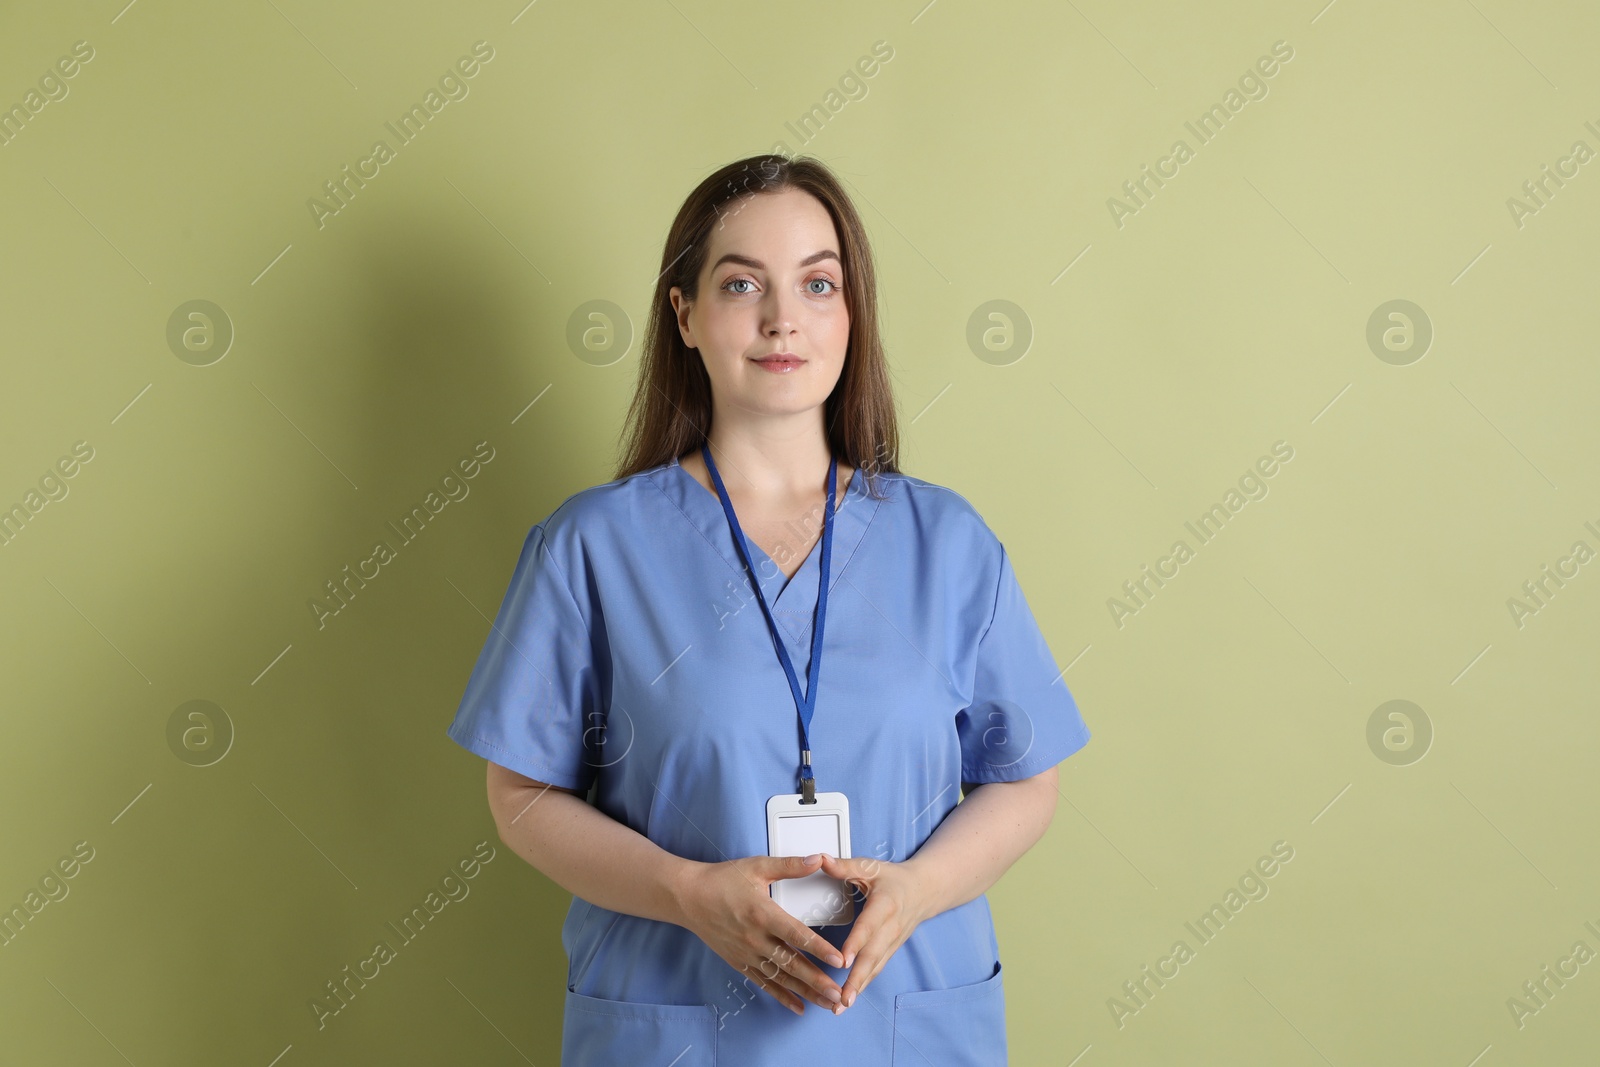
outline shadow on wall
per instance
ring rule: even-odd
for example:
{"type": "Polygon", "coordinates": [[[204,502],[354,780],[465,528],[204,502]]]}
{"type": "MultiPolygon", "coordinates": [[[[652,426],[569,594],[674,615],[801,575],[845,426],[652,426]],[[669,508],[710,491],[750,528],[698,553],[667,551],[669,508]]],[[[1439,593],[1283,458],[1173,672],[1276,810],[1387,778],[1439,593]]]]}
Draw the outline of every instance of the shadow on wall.
{"type": "MultiPolygon", "coordinates": [[[[473,991],[525,1016],[531,994],[540,1035],[559,1035],[566,966],[558,934],[571,897],[500,844],[484,796],[483,763],[444,736],[509,581],[526,531],[585,478],[565,466],[552,396],[567,404],[589,370],[563,349],[534,339],[562,337],[565,315],[547,285],[491,233],[475,239],[445,198],[429,204],[398,210],[360,231],[347,264],[324,263],[321,276],[337,283],[305,287],[295,298],[296,334],[329,368],[299,357],[303,390],[332,389],[342,394],[341,454],[361,490],[333,478],[289,520],[302,539],[283,593],[302,607],[291,637],[296,650],[240,702],[256,738],[257,753],[233,769],[237,800],[255,806],[254,828],[275,840],[270,852],[301,869],[281,883],[288,892],[250,950],[208,960],[222,989],[258,986],[273,1003],[262,1026],[282,1025],[277,1009],[291,1003],[289,1040],[393,1027],[403,995],[384,996],[384,967],[363,984],[347,977],[380,941],[448,995],[444,977],[515,967],[490,987],[475,981],[473,991]],[[404,920],[451,864],[485,840],[497,854],[463,899],[449,902],[414,939],[428,949],[407,948],[404,920]],[[259,781],[328,859],[321,859],[250,785],[259,781]],[[513,425],[511,419],[552,380],[556,388],[513,425]],[[260,958],[278,959],[277,974],[265,981],[256,974],[260,958]],[[328,323],[341,323],[331,341],[316,335],[328,323]],[[318,624],[313,597],[332,611],[318,624]]],[[[238,931],[231,927],[217,941],[238,950],[238,931]]]]}
{"type": "MultiPolygon", "coordinates": [[[[576,391],[601,382],[561,344],[567,313],[550,285],[444,187],[430,202],[396,209],[365,231],[346,285],[306,318],[310,325],[356,310],[357,343],[349,353],[325,353],[348,364],[338,381],[350,392],[357,466],[366,472],[351,536],[318,548],[338,568],[305,583],[308,589],[336,577],[355,593],[320,633],[306,608],[308,646],[344,627],[339,650],[312,653],[303,700],[276,713],[298,716],[300,736],[320,738],[326,776],[305,786],[326,810],[346,812],[340,832],[383,885],[377,894],[352,894],[331,922],[321,896],[304,898],[298,922],[327,924],[319,977],[336,980],[383,939],[400,958],[409,955],[401,921],[453,861],[484,840],[498,854],[464,899],[445,906],[416,940],[432,943],[428,979],[447,991],[443,975],[515,968],[473,994],[502,995],[525,1018],[531,998],[540,1037],[559,1035],[566,967],[559,934],[571,897],[500,844],[485,799],[482,759],[458,749],[445,735],[530,527],[569,494],[593,481],[560,440],[576,391]],[[366,586],[347,583],[359,555],[368,557],[366,586]],[[512,419],[551,383],[554,388],[513,424],[512,419]],[[374,550],[380,541],[393,551],[386,563],[374,550]]],[[[321,1022],[329,1029],[367,1013],[363,1027],[392,1021],[391,1008],[379,1004],[381,976],[321,1022]]],[[[610,373],[633,374],[626,361],[610,373]]]]}

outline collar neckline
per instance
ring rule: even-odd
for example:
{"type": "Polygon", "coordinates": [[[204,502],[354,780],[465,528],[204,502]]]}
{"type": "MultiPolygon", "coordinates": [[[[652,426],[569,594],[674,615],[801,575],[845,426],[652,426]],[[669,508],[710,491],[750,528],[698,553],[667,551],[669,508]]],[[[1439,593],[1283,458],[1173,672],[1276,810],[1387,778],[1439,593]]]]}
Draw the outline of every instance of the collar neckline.
{"type": "MultiPolygon", "coordinates": [[[[661,466],[653,481],[741,580],[748,577],[718,496],[684,469],[676,456],[661,466]]],[[[772,611],[804,612],[808,622],[815,603],[816,582],[820,566],[820,535],[812,544],[805,560],[792,577],[786,577],[773,559],[747,535],[746,544],[772,611]],[[805,594],[796,591],[810,588],[812,599],[804,604],[805,594]]],[[[835,499],[830,598],[881,502],[868,496],[862,487],[866,479],[853,469],[846,490],[835,499]]]]}

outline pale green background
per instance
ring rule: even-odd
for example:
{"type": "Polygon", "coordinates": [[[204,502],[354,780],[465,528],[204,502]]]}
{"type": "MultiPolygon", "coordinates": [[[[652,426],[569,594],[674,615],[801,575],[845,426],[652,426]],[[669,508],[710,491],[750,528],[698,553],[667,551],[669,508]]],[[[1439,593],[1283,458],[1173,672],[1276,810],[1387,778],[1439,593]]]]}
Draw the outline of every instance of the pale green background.
{"type": "Polygon", "coordinates": [[[1581,2],[1119,4],[716,4],[703,2],[354,4],[98,2],[10,5],[0,24],[0,103],[13,103],[80,38],[98,54],[0,155],[4,221],[0,506],[19,502],[55,460],[86,439],[96,456],[0,555],[3,614],[0,904],[10,908],[80,839],[97,855],[0,955],[0,1060],[84,1064],[556,1063],[564,969],[558,926],[569,896],[506,850],[323,1031],[307,1003],[493,830],[481,763],[443,735],[529,527],[572,492],[609,479],[639,351],[599,368],[567,348],[567,318],[587,300],[611,300],[641,329],[667,226],[685,193],[716,165],[783,144],[828,160],[849,183],[873,237],[909,472],[963,492],[1005,542],[1094,739],[1062,767],[1059,811],[1048,835],[993,890],[1015,1064],[1568,1064],[1594,1061],[1600,1033],[1600,963],[1591,963],[1519,1030],[1505,1002],[1600,922],[1594,690],[1600,567],[1592,562],[1520,630],[1505,601],[1600,523],[1596,162],[1519,229],[1505,202],[1600,124],[1600,14],[1581,2]],[[320,632],[306,602],[483,438],[498,452],[457,503],[320,632]],[[480,39],[497,53],[456,101],[320,231],[305,204],[480,39]],[[1106,1004],[1279,839],[1297,850],[1270,887],[1121,1029],[1106,1004]],[[1119,630],[1106,604],[1280,439],[1296,457],[1142,612],[1119,630]],[[225,359],[196,368],[167,349],[168,315],[193,298],[219,303],[238,333],[225,359]],[[238,732],[225,759],[196,769],[168,749],[167,719],[193,698],[221,704],[238,732]],[[1367,718],[1387,699],[1416,701],[1437,732],[1421,762],[1392,767],[1367,747],[1367,718]],[[1280,39],[1296,54],[1215,141],[1199,148],[1184,128],[1280,39]],[[1422,306],[1436,333],[1424,359],[1394,367],[1366,347],[1368,315],[1398,297],[1422,306]],[[1020,305],[1036,335],[1022,360],[996,367],[966,347],[968,316],[993,298],[1020,305]],[[786,129],[880,39],[895,55],[808,144],[786,129]],[[1120,230],[1105,202],[1181,136],[1197,155],[1120,230]]]}

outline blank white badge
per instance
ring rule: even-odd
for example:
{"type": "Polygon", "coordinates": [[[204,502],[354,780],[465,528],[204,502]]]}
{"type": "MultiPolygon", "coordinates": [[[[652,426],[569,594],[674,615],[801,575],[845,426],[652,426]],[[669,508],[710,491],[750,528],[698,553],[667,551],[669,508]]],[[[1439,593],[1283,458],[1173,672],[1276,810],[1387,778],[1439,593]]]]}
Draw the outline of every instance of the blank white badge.
{"type": "MultiPolygon", "coordinates": [[[[782,794],[771,797],[767,803],[769,855],[787,857],[826,853],[842,859],[851,857],[849,805],[847,798],[842,792],[818,792],[814,804],[801,804],[801,794],[782,794]]],[[[854,918],[855,910],[851,887],[843,881],[828,876],[820,869],[804,877],[779,879],[771,884],[771,896],[786,912],[812,927],[849,924],[854,918]]]]}

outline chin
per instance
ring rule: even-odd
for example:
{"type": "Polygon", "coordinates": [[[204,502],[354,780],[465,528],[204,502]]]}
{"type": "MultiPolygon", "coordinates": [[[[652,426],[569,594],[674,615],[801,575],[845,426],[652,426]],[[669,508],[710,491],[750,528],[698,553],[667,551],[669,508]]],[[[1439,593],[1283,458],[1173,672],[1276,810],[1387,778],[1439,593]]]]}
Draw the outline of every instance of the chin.
{"type": "Polygon", "coordinates": [[[771,417],[781,417],[797,415],[815,410],[825,402],[827,396],[819,396],[812,398],[800,398],[789,396],[780,398],[753,396],[740,406],[754,414],[771,417]]]}

